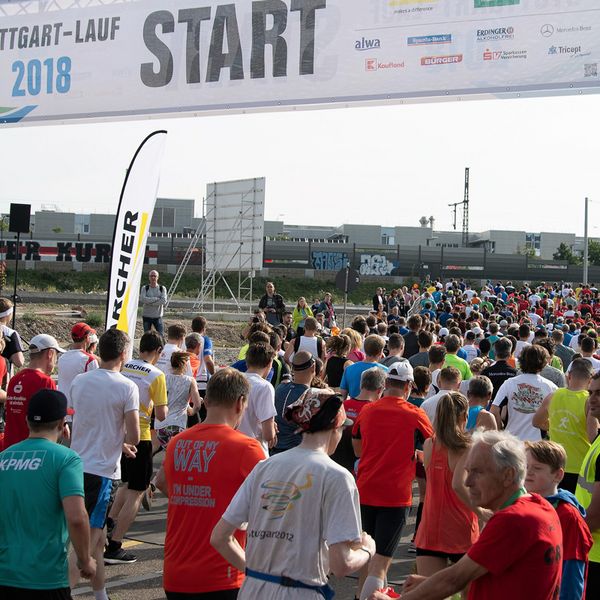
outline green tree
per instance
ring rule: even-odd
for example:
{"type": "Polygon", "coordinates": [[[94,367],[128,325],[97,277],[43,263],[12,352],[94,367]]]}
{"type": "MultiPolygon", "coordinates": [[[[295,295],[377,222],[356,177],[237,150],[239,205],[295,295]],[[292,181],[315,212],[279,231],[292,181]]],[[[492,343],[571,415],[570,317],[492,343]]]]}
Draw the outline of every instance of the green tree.
{"type": "Polygon", "coordinates": [[[589,263],[596,266],[600,266],[600,242],[592,240],[588,241],[588,257],[589,263]]]}
{"type": "Polygon", "coordinates": [[[567,261],[570,265],[578,264],[580,261],[579,257],[574,254],[572,248],[562,241],[556,251],[553,255],[553,259],[556,260],[567,261]]]}

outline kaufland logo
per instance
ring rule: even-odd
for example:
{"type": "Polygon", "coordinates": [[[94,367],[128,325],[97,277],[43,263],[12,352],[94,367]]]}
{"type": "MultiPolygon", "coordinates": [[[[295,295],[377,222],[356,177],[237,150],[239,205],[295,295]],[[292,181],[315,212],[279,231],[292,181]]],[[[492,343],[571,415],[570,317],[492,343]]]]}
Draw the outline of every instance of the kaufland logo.
{"type": "Polygon", "coordinates": [[[463,58],[462,53],[457,55],[436,56],[424,57],[421,58],[421,65],[424,66],[441,65],[454,64],[462,62],[463,58]]]}
{"type": "Polygon", "coordinates": [[[365,70],[371,72],[380,70],[397,69],[403,69],[405,66],[405,62],[391,61],[383,62],[377,59],[373,58],[365,59],[365,70]]]}
{"type": "Polygon", "coordinates": [[[367,39],[363,37],[359,40],[356,40],[355,45],[355,50],[360,51],[375,50],[381,48],[381,43],[380,39],[374,38],[376,39],[367,39]]]}

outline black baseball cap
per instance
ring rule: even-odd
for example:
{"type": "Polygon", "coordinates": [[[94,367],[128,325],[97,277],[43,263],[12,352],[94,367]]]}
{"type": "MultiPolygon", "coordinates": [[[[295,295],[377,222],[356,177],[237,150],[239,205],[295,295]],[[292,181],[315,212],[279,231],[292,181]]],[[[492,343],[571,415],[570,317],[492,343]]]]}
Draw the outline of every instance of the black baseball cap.
{"type": "Polygon", "coordinates": [[[60,420],[67,415],[67,397],[61,392],[56,390],[46,389],[42,389],[34,394],[29,401],[27,412],[27,420],[36,423],[47,423],[60,420]]]}

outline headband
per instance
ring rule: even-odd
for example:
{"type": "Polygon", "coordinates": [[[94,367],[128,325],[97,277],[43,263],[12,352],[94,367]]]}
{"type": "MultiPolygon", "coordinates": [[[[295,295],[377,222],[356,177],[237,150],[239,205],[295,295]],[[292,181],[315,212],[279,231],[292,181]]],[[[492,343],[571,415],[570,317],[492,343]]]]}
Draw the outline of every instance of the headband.
{"type": "Polygon", "coordinates": [[[311,355],[310,359],[298,365],[293,364],[292,366],[294,371],[301,371],[306,370],[313,366],[316,362],[314,357],[312,356],[311,355]]]}
{"type": "Polygon", "coordinates": [[[6,310],[2,312],[0,312],[0,318],[6,317],[11,315],[13,312],[13,307],[11,307],[6,310]]]}

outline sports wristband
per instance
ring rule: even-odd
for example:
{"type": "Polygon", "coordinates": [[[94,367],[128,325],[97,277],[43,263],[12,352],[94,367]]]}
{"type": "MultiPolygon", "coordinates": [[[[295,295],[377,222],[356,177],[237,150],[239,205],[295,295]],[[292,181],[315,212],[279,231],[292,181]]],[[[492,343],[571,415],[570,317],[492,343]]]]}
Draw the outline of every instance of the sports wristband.
{"type": "Polygon", "coordinates": [[[366,548],[364,547],[360,547],[360,550],[362,550],[368,554],[370,560],[372,559],[372,555],[370,551],[366,548]]]}

